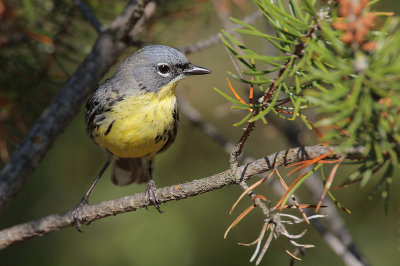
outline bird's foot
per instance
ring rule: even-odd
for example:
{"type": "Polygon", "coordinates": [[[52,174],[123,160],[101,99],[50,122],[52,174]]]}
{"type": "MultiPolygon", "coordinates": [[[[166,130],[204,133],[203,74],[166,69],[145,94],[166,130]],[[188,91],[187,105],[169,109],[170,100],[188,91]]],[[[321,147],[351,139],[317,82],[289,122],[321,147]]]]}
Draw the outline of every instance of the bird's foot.
{"type": "Polygon", "coordinates": [[[81,227],[82,223],[83,225],[82,212],[83,208],[89,205],[88,203],[88,199],[85,197],[83,197],[78,205],[77,205],[72,213],[72,215],[73,223],[74,223],[77,230],[77,231],[82,232],[81,227]]]}
{"type": "Polygon", "coordinates": [[[147,185],[146,191],[145,192],[145,196],[146,210],[148,210],[147,205],[149,205],[151,203],[153,204],[159,213],[163,213],[160,208],[160,202],[155,193],[156,192],[156,188],[155,184],[153,180],[150,180],[147,185]]]}

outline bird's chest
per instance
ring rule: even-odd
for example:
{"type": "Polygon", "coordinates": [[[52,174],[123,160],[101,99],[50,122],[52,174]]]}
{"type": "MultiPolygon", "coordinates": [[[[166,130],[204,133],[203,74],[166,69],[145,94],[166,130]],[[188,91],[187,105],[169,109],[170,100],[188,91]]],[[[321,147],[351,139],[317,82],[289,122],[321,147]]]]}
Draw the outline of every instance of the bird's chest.
{"type": "Polygon", "coordinates": [[[128,96],[113,107],[105,122],[99,130],[103,133],[98,135],[95,140],[99,145],[119,157],[131,158],[142,157],[148,155],[153,156],[164,147],[173,134],[175,138],[177,127],[177,105],[175,96],[172,94],[161,97],[154,93],[148,93],[138,96],[128,96]]]}

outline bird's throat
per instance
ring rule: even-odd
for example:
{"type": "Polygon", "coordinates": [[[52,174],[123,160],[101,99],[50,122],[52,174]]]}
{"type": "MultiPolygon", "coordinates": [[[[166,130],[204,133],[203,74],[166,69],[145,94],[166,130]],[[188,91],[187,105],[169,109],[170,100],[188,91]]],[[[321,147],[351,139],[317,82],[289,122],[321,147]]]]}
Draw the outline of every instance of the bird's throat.
{"type": "Polygon", "coordinates": [[[160,98],[165,98],[174,96],[176,87],[179,81],[179,79],[174,79],[167,84],[160,88],[158,92],[156,92],[156,95],[160,98]]]}

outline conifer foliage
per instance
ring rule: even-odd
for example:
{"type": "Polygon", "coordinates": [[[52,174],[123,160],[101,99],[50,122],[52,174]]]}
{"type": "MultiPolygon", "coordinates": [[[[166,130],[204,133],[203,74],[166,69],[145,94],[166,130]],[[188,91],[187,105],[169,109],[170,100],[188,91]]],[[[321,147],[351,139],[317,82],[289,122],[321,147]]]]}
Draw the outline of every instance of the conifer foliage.
{"type": "Polygon", "coordinates": [[[393,172],[399,163],[400,120],[400,82],[398,76],[400,69],[400,36],[397,31],[399,20],[393,14],[373,11],[373,5],[376,1],[361,0],[357,1],[343,0],[334,1],[298,0],[281,1],[257,0],[256,2],[271,30],[267,32],[233,18],[232,21],[243,26],[235,31],[242,36],[251,35],[261,42],[267,42],[276,48],[273,52],[257,51],[240,41],[236,36],[223,31],[221,37],[224,44],[242,66],[242,70],[237,73],[231,73],[232,77],[259,89],[263,96],[248,103],[233,98],[218,90],[221,94],[235,105],[233,108],[244,109],[245,116],[237,125],[260,120],[266,123],[266,114],[273,113],[286,120],[302,119],[310,129],[314,128],[320,136],[320,144],[339,146],[336,150],[348,150],[352,147],[365,147],[359,169],[349,176],[345,184],[356,182],[366,184],[373,174],[383,167],[386,169],[382,178],[377,184],[371,195],[381,191],[386,204],[393,172]],[[319,114],[317,121],[310,121],[306,115],[311,109],[319,114]]]}

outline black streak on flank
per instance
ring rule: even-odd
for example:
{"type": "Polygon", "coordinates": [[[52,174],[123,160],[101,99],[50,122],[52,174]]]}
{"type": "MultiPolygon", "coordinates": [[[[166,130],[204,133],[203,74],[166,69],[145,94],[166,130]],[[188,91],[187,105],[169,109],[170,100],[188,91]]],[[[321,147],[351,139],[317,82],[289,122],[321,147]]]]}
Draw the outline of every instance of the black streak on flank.
{"type": "Polygon", "coordinates": [[[115,121],[115,120],[111,122],[106,131],[104,135],[105,135],[105,136],[109,134],[115,121]]]}
{"type": "Polygon", "coordinates": [[[155,144],[156,144],[163,139],[163,135],[157,135],[155,139],[155,144]]]}
{"type": "Polygon", "coordinates": [[[179,120],[179,114],[177,109],[176,107],[173,111],[172,115],[174,120],[174,122],[179,120]]]}

